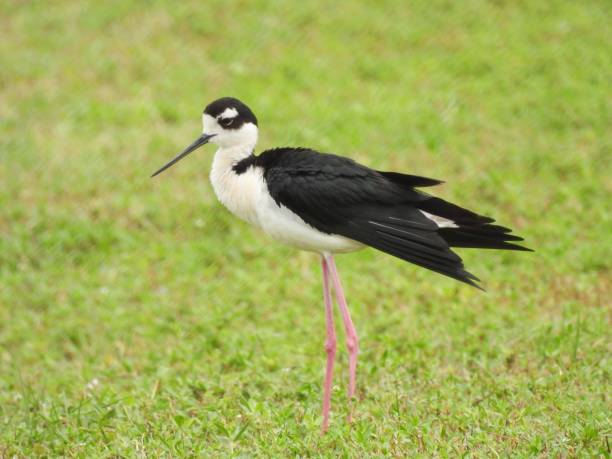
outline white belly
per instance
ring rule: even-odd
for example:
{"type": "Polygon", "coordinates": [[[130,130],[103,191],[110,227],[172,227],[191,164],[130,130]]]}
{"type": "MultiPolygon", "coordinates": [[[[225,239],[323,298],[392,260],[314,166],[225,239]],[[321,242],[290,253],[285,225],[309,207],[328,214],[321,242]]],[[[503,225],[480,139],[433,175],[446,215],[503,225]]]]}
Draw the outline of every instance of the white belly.
{"type": "Polygon", "coordinates": [[[331,253],[348,252],[360,249],[364,246],[358,242],[339,235],[327,234],[320,231],[307,224],[300,217],[284,206],[278,206],[266,189],[261,198],[260,204],[258,208],[259,226],[274,239],[303,250],[331,253]]]}
{"type": "Polygon", "coordinates": [[[359,242],[337,235],[332,235],[321,232],[306,223],[297,215],[285,207],[277,205],[270,195],[263,177],[263,171],[257,167],[251,167],[238,176],[230,167],[222,167],[214,161],[211,173],[211,182],[216,195],[223,205],[240,218],[260,228],[274,239],[303,250],[333,253],[354,251],[364,247],[359,242]]]}

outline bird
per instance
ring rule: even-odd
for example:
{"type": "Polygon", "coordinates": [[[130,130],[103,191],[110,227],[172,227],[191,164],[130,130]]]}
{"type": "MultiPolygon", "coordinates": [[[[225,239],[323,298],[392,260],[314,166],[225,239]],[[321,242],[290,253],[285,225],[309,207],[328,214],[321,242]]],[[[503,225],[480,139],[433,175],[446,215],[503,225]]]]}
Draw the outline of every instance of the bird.
{"type": "Polygon", "coordinates": [[[344,325],[349,369],[348,394],[348,421],[352,420],[354,400],[356,396],[356,376],[359,342],[335,262],[334,255],[355,251],[369,247],[480,289],[480,280],[465,269],[462,259],[451,249],[456,248],[499,249],[525,251],[533,251],[515,243],[524,240],[506,227],[494,224],[494,220],[425,192],[420,189],[441,184],[442,180],[390,171],[377,171],[349,158],[302,147],[283,147],[270,149],[255,155],[259,129],[258,121],[252,110],[235,97],[222,97],[206,105],[202,115],[203,134],[150,177],[155,177],[203,145],[209,143],[217,145],[210,172],[210,182],[219,201],[234,215],[262,230],[274,239],[299,249],[320,254],[326,327],[325,351],[327,355],[323,387],[321,433],[329,430],[332,381],[337,345],[333,311],[332,286],[344,325]]]}

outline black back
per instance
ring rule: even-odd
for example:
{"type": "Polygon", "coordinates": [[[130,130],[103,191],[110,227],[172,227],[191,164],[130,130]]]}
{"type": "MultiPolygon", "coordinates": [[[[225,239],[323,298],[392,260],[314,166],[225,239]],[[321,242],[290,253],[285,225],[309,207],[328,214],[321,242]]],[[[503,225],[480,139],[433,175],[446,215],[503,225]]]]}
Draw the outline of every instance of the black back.
{"type": "Polygon", "coordinates": [[[359,164],[348,158],[318,152],[303,148],[278,148],[263,152],[258,156],[251,156],[237,163],[233,169],[238,175],[253,167],[261,167],[269,192],[278,205],[283,205],[298,215],[307,223],[322,232],[341,235],[429,269],[477,287],[477,278],[465,270],[460,257],[450,250],[449,246],[527,250],[508,241],[523,240],[509,233],[507,228],[491,224],[494,220],[414,189],[419,186],[429,186],[442,182],[434,179],[391,172],[380,172],[359,164]],[[457,222],[460,228],[440,228],[423,214],[421,210],[457,222]]]}

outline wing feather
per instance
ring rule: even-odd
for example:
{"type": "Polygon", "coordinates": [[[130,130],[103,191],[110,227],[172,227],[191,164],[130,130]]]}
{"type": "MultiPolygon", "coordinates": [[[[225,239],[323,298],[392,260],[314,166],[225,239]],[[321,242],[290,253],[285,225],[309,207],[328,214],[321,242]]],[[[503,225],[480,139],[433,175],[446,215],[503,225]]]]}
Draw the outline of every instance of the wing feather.
{"type": "Polygon", "coordinates": [[[465,270],[461,258],[450,250],[448,243],[438,233],[438,227],[418,209],[418,205],[431,197],[411,188],[411,186],[430,186],[440,182],[432,179],[389,173],[381,173],[358,164],[350,159],[303,149],[277,149],[262,153],[260,163],[264,168],[264,175],[270,193],[277,204],[285,206],[298,215],[307,223],[325,233],[342,235],[404,260],[480,288],[476,283],[477,278],[465,270]]]}

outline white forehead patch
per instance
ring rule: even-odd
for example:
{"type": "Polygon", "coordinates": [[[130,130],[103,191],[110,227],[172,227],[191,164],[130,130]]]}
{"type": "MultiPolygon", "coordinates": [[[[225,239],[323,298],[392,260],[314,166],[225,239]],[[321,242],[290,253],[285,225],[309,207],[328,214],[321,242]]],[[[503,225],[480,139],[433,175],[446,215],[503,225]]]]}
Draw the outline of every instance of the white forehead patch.
{"type": "Polygon", "coordinates": [[[221,118],[226,119],[230,118],[234,118],[238,116],[238,112],[235,108],[231,107],[227,107],[219,116],[221,118]]]}

